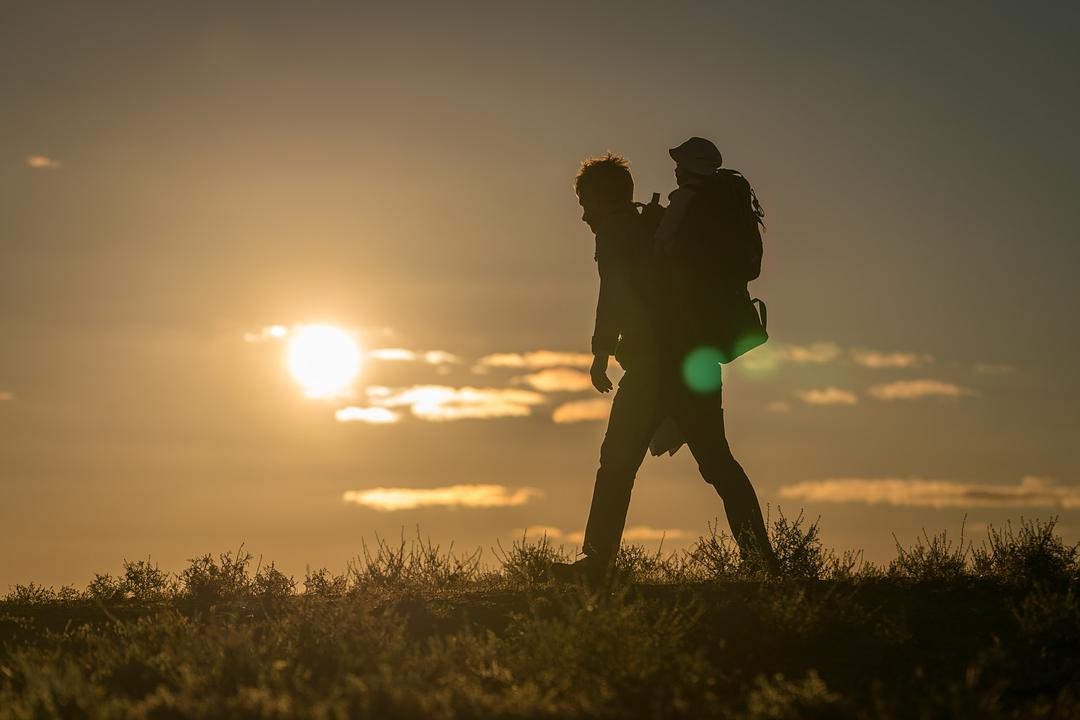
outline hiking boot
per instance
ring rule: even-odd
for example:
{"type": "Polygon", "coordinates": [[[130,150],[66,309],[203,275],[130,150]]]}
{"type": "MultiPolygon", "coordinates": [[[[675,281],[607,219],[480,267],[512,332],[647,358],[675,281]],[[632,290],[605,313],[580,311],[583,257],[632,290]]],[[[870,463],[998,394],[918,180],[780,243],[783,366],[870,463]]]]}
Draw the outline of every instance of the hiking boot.
{"type": "Polygon", "coordinates": [[[583,584],[593,587],[597,586],[603,578],[603,566],[587,556],[572,563],[555,562],[550,567],[548,576],[552,581],[574,584],[583,584]]]}

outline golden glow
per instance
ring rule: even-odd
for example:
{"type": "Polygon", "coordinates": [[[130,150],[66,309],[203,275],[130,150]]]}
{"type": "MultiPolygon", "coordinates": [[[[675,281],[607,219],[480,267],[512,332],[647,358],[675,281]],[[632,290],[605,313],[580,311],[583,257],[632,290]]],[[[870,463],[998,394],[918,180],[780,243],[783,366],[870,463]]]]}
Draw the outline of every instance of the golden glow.
{"type": "Polygon", "coordinates": [[[512,488],[496,484],[460,484],[456,485],[430,488],[386,488],[380,487],[361,491],[351,490],[343,493],[343,502],[372,508],[381,511],[411,510],[421,507],[462,507],[479,508],[512,507],[524,505],[534,498],[542,496],[542,492],[537,488],[527,487],[512,488]]]}
{"type": "Polygon", "coordinates": [[[543,404],[546,400],[545,396],[537,392],[511,388],[494,388],[457,387],[429,385],[416,385],[408,388],[393,389],[380,386],[368,386],[366,393],[371,404],[385,408],[408,407],[416,418],[429,421],[445,421],[469,419],[484,419],[529,416],[533,406],[543,404]]]}
{"type": "Polygon", "coordinates": [[[925,480],[918,478],[887,478],[875,479],[847,478],[806,481],[779,487],[780,497],[801,500],[811,503],[851,503],[913,507],[952,508],[996,507],[1001,508],[1056,508],[1071,509],[1080,508],[1080,488],[1057,482],[1053,478],[1026,475],[1016,484],[986,484],[959,482],[950,480],[925,480]]]}
{"type": "Polygon", "coordinates": [[[290,372],[304,390],[306,396],[316,398],[341,396],[350,388],[359,373],[361,353],[356,340],[347,332],[331,325],[304,325],[296,328],[291,332],[287,353],[287,365],[290,372]]]}
{"type": "Polygon", "coordinates": [[[596,420],[607,420],[611,409],[611,400],[597,398],[593,399],[570,401],[562,404],[555,409],[552,416],[553,422],[562,424],[596,420]]]}

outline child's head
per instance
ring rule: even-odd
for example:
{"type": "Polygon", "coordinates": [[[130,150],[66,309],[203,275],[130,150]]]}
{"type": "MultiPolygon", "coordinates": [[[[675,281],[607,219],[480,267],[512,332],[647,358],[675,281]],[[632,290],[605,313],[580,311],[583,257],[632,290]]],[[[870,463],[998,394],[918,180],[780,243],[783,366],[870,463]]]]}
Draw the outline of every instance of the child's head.
{"type": "Polygon", "coordinates": [[[624,158],[609,151],[605,155],[584,160],[574,180],[574,190],[584,211],[582,219],[592,227],[591,219],[599,214],[633,203],[634,185],[628,162],[624,158]]]}
{"type": "Polygon", "coordinates": [[[669,154],[676,163],[675,173],[677,182],[680,186],[689,181],[714,174],[721,167],[723,162],[721,153],[711,141],[698,137],[693,137],[677,147],[669,150],[669,154]]]}

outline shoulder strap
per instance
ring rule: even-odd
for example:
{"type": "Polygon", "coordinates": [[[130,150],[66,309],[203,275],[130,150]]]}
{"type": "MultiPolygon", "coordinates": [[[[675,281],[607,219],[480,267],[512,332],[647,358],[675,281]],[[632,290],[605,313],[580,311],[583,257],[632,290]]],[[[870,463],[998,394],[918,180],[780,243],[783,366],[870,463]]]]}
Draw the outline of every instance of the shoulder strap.
{"type": "Polygon", "coordinates": [[[767,307],[763,300],[756,298],[752,298],[751,303],[757,306],[758,313],[762,329],[767,331],[767,307]]]}

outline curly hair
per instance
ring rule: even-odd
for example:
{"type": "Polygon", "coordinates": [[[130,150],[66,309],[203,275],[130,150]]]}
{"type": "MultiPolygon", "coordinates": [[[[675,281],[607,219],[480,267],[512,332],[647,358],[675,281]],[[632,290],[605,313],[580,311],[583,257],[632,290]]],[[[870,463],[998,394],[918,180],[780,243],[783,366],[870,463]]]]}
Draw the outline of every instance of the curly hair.
{"type": "Polygon", "coordinates": [[[582,163],[574,179],[574,190],[580,201],[588,198],[590,202],[601,202],[607,204],[633,203],[634,184],[628,161],[609,150],[605,155],[586,159],[582,163]]]}

